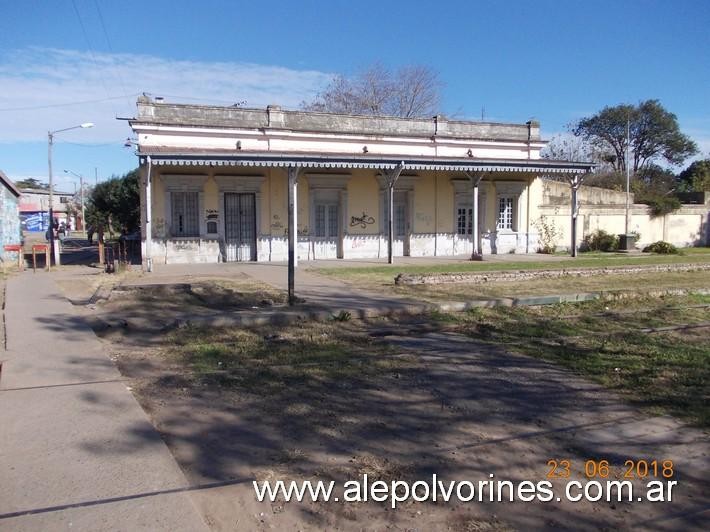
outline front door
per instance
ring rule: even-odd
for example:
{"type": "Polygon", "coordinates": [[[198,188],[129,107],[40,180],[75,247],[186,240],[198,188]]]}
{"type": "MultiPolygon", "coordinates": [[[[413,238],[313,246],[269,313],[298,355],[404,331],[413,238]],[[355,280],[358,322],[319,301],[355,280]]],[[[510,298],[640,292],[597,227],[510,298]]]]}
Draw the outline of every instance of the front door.
{"type": "MultiPolygon", "coordinates": [[[[470,255],[473,251],[473,209],[470,202],[464,201],[458,201],[456,211],[456,227],[455,254],[461,254],[470,255]]],[[[480,236],[484,223],[484,212],[483,205],[485,205],[485,201],[479,199],[478,219],[479,239],[479,247],[480,245],[480,236]]]]}
{"type": "Polygon", "coordinates": [[[225,235],[226,261],[256,261],[256,222],[255,193],[224,193],[225,207],[225,235]]]}
{"type": "Polygon", "coordinates": [[[410,256],[409,224],[408,201],[408,197],[407,192],[395,191],[393,199],[393,256],[410,256]]]}

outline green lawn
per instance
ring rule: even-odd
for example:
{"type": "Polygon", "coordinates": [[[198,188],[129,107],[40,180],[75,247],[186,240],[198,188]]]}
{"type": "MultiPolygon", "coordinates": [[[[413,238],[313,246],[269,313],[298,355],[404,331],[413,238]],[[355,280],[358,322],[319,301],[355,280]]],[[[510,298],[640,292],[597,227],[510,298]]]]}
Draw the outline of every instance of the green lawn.
{"type": "Polygon", "coordinates": [[[611,303],[598,301],[581,304],[564,304],[542,307],[524,307],[476,309],[466,313],[438,314],[432,317],[449,323],[461,332],[479,340],[503,345],[510,350],[555,362],[619,392],[637,405],[657,413],[668,413],[703,427],[710,427],[710,341],[710,296],[691,296],[687,297],[651,298],[611,303]],[[689,324],[702,326],[683,330],[645,333],[640,329],[689,324]]]}
{"type": "Polygon", "coordinates": [[[710,248],[690,248],[683,251],[684,255],[657,255],[653,254],[631,255],[616,253],[585,253],[576,258],[561,258],[507,262],[495,261],[466,262],[418,265],[343,266],[327,268],[309,268],[314,273],[332,277],[361,288],[379,291],[386,290],[399,295],[429,300],[460,300],[527,295],[537,295],[632,288],[710,288],[710,274],[706,272],[657,273],[636,275],[610,275],[582,278],[566,278],[519,282],[503,282],[474,285],[470,284],[394,286],[394,278],[400,273],[416,274],[507,271],[516,270],[554,270],[574,268],[595,268],[618,267],[630,265],[646,265],[692,263],[710,263],[710,248]]]}
{"type": "Polygon", "coordinates": [[[347,281],[372,280],[383,282],[392,282],[397,273],[445,273],[503,271],[515,270],[611,267],[618,266],[710,262],[710,247],[684,249],[682,255],[660,255],[652,254],[632,255],[620,253],[606,253],[596,252],[582,253],[576,258],[569,257],[552,260],[499,262],[501,261],[473,261],[454,263],[419,265],[404,265],[400,264],[371,266],[343,266],[327,268],[309,268],[315,273],[330,276],[347,281]]]}
{"type": "Polygon", "coordinates": [[[620,292],[633,291],[642,293],[675,289],[696,290],[710,290],[710,271],[697,271],[695,272],[662,272],[628,275],[598,275],[586,277],[576,277],[572,276],[552,279],[494,282],[481,284],[459,283],[447,283],[435,285],[404,285],[370,286],[371,289],[388,290],[400,296],[433,302],[460,301],[471,301],[485,299],[584,293],[589,292],[620,292]]]}

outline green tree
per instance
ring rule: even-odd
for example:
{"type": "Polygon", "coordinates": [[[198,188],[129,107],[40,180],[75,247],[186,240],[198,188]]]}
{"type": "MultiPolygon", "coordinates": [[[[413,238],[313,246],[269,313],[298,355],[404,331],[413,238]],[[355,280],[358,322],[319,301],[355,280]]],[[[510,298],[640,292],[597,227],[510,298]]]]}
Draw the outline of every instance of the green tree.
{"type": "Polygon", "coordinates": [[[102,228],[110,233],[119,233],[123,230],[130,233],[139,229],[140,225],[139,170],[135,169],[121,177],[114,177],[98,184],[93,188],[87,204],[87,223],[96,229],[102,228]]]}
{"type": "Polygon", "coordinates": [[[678,165],[697,152],[697,145],[680,131],[676,115],[664,109],[658,100],[645,100],[636,105],[623,104],[612,107],[606,107],[593,116],[582,119],[572,127],[573,134],[590,143],[605,154],[605,159],[609,161],[617,172],[626,172],[627,126],[628,122],[631,154],[630,160],[632,173],[636,173],[643,168],[660,161],[673,165],[678,165]]]}
{"type": "Polygon", "coordinates": [[[35,178],[28,178],[20,180],[15,182],[16,187],[20,189],[29,188],[33,189],[48,190],[49,186],[48,183],[39,180],[35,178]]]}
{"type": "Polygon", "coordinates": [[[683,191],[692,192],[697,192],[710,191],[710,158],[695,161],[678,175],[678,188],[683,191]]]}

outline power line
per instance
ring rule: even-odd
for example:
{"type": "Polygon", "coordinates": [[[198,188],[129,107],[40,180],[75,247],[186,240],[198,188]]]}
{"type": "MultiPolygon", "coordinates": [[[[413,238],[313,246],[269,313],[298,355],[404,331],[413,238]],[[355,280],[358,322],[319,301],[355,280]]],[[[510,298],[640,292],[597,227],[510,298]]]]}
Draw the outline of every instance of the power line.
{"type": "MultiPolygon", "coordinates": [[[[99,17],[100,22],[110,53],[114,56],[113,48],[109,37],[101,10],[97,0],[94,0],[94,4],[99,17]]],[[[118,78],[125,97],[129,105],[129,108],[131,108],[133,104],[130,99],[124,81],[123,77],[120,73],[120,70],[116,70],[116,75],[118,78]]]]}
{"type": "Polygon", "coordinates": [[[105,101],[122,99],[128,96],[132,96],[136,97],[141,93],[135,93],[130,95],[114,96],[105,98],[89,100],[77,101],[54,104],[49,104],[34,106],[16,107],[0,108],[0,112],[17,111],[27,111],[70,106],[103,102],[105,101]]]}
{"type": "MultiPolygon", "coordinates": [[[[75,0],[72,0],[73,7],[78,19],[89,50],[89,54],[98,73],[99,69],[100,71],[93,49],[93,47],[86,31],[85,26],[82,19],[79,11],[76,4],[75,0]]],[[[101,83],[107,96],[109,95],[109,91],[103,78],[103,76],[100,76],[101,83]]],[[[112,104],[112,109],[114,116],[119,116],[115,108],[112,104]]]]}
{"type": "Polygon", "coordinates": [[[91,148],[97,148],[111,146],[119,146],[123,147],[126,138],[122,138],[124,139],[109,142],[107,143],[95,144],[90,144],[73,142],[62,139],[63,140],[55,140],[55,143],[67,144],[72,145],[91,148]]]}

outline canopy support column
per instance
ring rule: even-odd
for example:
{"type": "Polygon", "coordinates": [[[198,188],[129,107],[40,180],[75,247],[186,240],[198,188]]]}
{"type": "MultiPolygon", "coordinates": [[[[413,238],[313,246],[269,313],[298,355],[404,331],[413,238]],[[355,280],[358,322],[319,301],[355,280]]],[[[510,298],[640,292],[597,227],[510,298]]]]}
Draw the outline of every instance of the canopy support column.
{"type": "Polygon", "coordinates": [[[387,180],[388,224],[388,263],[393,264],[393,244],[394,230],[393,219],[394,197],[394,189],[397,181],[405,165],[403,161],[394,168],[388,171],[386,170],[383,171],[387,180]]]}
{"type": "Polygon", "coordinates": [[[573,174],[568,178],[571,189],[571,257],[577,257],[577,247],[576,243],[577,239],[577,220],[579,212],[578,197],[578,190],[587,174],[573,174]]]}
{"type": "Polygon", "coordinates": [[[296,303],[295,288],[295,269],[297,256],[296,255],[297,217],[296,200],[298,179],[301,169],[298,167],[288,167],[288,301],[291,306],[296,303]]]}
{"type": "Polygon", "coordinates": [[[145,239],[146,267],[146,272],[152,272],[153,270],[151,249],[152,245],[152,186],[151,179],[152,161],[149,155],[146,159],[147,161],[146,192],[146,232],[145,239]]]}
{"type": "Polygon", "coordinates": [[[482,254],[480,248],[479,229],[478,220],[479,216],[478,212],[479,196],[479,186],[481,181],[485,175],[485,172],[465,172],[472,186],[473,203],[472,210],[472,217],[473,249],[471,257],[471,260],[482,260],[482,254]]]}

